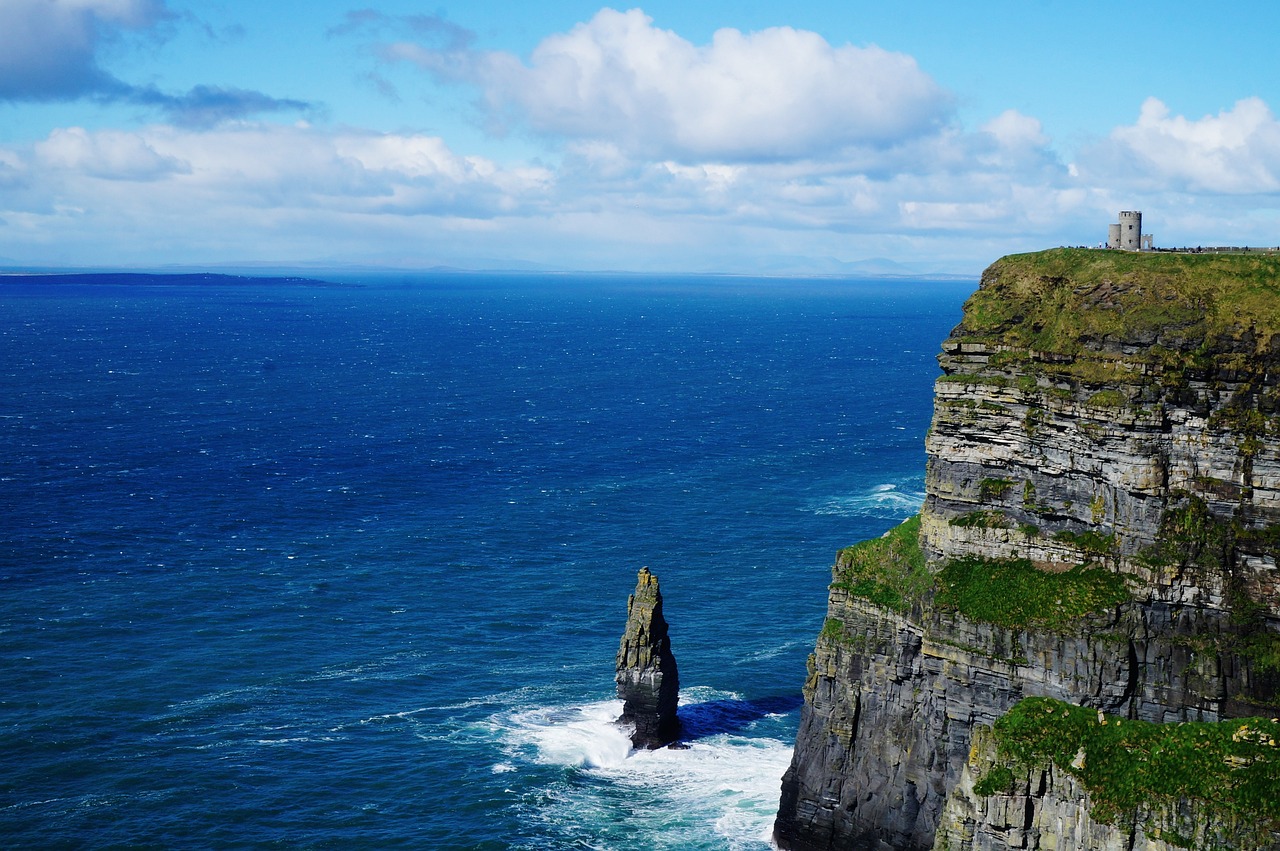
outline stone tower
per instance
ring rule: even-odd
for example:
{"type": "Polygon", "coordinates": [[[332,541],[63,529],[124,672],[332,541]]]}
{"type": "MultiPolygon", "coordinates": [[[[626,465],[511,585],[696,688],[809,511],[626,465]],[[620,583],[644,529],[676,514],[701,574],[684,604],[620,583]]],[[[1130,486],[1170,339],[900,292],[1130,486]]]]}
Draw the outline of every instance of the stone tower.
{"type": "Polygon", "coordinates": [[[1120,240],[1119,246],[1122,250],[1135,251],[1141,250],[1142,216],[1141,211],[1120,211],[1119,216],[1120,240]]]}
{"type": "Polygon", "coordinates": [[[1151,250],[1153,246],[1153,236],[1142,234],[1142,213],[1138,211],[1121,211],[1118,215],[1119,221],[1108,226],[1107,248],[1134,251],[1151,250]]]}

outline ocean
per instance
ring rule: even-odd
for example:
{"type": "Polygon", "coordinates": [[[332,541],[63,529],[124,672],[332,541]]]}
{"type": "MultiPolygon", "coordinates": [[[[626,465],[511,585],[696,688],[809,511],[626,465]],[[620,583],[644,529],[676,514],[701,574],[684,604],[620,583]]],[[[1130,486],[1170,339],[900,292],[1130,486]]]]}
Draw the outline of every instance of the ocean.
{"type": "Polygon", "coordinates": [[[108,286],[0,284],[0,844],[7,848],[765,849],[798,720],[807,657],[821,624],[836,549],[882,533],[919,509],[936,353],[975,283],[601,275],[445,274],[333,279],[342,285],[108,286]],[[633,753],[617,728],[612,665],[639,567],[659,576],[680,675],[688,749],[633,753]]]}

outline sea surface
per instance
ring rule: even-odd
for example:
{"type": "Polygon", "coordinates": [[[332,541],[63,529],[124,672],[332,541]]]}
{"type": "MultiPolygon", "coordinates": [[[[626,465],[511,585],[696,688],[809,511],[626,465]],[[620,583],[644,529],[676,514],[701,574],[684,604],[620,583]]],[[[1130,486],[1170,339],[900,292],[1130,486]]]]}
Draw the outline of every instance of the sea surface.
{"type": "Polygon", "coordinates": [[[0,283],[0,848],[765,849],[798,720],[806,658],[822,625],[830,566],[838,548],[880,534],[919,509],[936,353],[974,282],[476,275],[339,280],[342,286],[91,286],[0,283]],[[688,749],[633,753],[615,727],[614,656],[639,567],[659,575],[679,667],[688,749]]]}

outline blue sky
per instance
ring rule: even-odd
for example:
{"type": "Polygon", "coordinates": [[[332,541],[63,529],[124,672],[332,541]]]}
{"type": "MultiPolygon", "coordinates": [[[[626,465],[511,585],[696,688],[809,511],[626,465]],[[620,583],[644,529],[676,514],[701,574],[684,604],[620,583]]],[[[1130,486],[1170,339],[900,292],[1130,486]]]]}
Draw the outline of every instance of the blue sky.
{"type": "Polygon", "coordinates": [[[534,4],[214,0],[0,0],[0,264],[57,267],[270,264],[503,267],[751,272],[833,272],[870,258],[888,258],[918,270],[974,272],[1002,254],[1062,244],[1097,244],[1119,209],[1142,209],[1158,244],[1280,244],[1280,76],[1273,34],[1280,30],[1280,5],[1243,3],[1224,16],[1199,3],[924,2],[648,3],[639,8],[559,1],[534,4]]]}

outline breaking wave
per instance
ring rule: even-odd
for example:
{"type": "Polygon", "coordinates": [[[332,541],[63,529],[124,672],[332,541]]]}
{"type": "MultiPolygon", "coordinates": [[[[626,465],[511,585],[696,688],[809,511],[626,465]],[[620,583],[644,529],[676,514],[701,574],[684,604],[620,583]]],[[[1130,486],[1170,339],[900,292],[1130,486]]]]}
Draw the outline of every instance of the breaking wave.
{"type": "Polygon", "coordinates": [[[908,483],[882,483],[860,493],[824,497],[809,504],[808,508],[816,514],[849,517],[905,518],[918,513],[926,496],[918,479],[908,483]]]}

